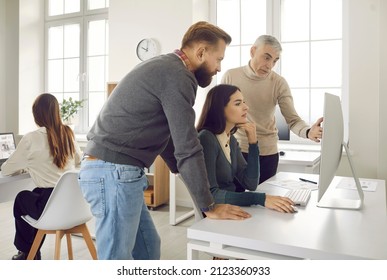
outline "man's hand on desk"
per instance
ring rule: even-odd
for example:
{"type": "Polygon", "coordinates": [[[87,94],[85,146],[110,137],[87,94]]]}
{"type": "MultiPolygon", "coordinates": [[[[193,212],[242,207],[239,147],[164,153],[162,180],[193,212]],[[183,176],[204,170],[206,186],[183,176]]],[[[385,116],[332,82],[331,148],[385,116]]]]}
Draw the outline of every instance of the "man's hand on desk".
{"type": "Polygon", "coordinates": [[[267,208],[278,211],[284,213],[292,213],[294,212],[294,208],[290,205],[294,205],[294,203],[289,198],[285,197],[278,196],[266,195],[265,206],[267,208]]]}
{"type": "Polygon", "coordinates": [[[251,217],[252,216],[241,208],[241,207],[228,204],[215,204],[214,209],[210,211],[205,212],[205,214],[208,218],[213,219],[222,219],[241,220],[246,219],[251,217]]]}

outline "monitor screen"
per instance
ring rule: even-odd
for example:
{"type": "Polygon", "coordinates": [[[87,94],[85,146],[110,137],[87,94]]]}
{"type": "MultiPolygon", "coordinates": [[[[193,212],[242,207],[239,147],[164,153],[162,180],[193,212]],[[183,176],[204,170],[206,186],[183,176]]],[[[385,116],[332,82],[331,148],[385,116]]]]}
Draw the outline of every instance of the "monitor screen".
{"type": "Polygon", "coordinates": [[[11,154],[15,151],[16,147],[15,143],[15,139],[12,132],[7,132],[9,133],[0,133],[0,171],[1,169],[1,165],[8,159],[11,154]]]}
{"type": "Polygon", "coordinates": [[[279,140],[286,140],[286,141],[290,140],[290,133],[289,126],[286,121],[281,112],[279,106],[276,106],[275,117],[279,140]]]}
{"type": "Polygon", "coordinates": [[[364,196],[358,177],[356,175],[352,160],[347,146],[344,142],[344,124],[343,115],[340,98],[338,96],[327,93],[325,93],[324,103],[323,126],[323,134],[321,144],[320,169],[318,188],[318,206],[321,207],[335,208],[356,209],[360,209],[362,205],[364,196]],[[343,151],[343,146],[346,152],[355,182],[359,199],[354,199],[340,196],[336,196],[335,188],[338,186],[331,186],[331,182],[335,176],[340,163],[343,151]]]}
{"type": "Polygon", "coordinates": [[[0,160],[4,160],[8,159],[11,154],[15,151],[16,147],[13,133],[0,133],[0,160]]]}

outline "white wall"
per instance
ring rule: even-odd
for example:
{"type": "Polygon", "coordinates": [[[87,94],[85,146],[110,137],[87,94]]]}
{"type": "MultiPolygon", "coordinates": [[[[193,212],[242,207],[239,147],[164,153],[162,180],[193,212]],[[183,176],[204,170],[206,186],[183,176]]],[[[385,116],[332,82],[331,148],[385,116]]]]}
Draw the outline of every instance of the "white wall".
{"type": "Polygon", "coordinates": [[[23,134],[31,130],[31,127],[35,127],[33,120],[31,109],[33,101],[37,95],[41,93],[44,87],[44,61],[43,57],[44,51],[44,1],[38,0],[0,0],[0,130],[5,131],[11,131],[15,133],[17,140],[21,139],[18,134],[23,134]]]}
{"type": "Polygon", "coordinates": [[[7,104],[5,109],[6,117],[6,130],[14,132],[16,134],[18,131],[17,126],[18,120],[18,116],[16,108],[18,108],[18,91],[19,87],[18,84],[19,80],[18,73],[18,68],[19,58],[18,54],[19,48],[19,39],[18,35],[19,23],[19,16],[18,12],[19,8],[19,1],[6,0],[6,19],[6,52],[5,56],[6,62],[6,76],[5,74],[6,82],[6,92],[5,90],[7,104]]]}
{"type": "Polygon", "coordinates": [[[5,33],[6,27],[5,29],[6,21],[6,11],[5,0],[0,0],[0,130],[4,131],[6,123],[5,114],[6,103],[5,100],[6,97],[5,92],[5,72],[6,68],[5,61],[5,33]]]}
{"type": "Polygon", "coordinates": [[[379,28],[378,1],[349,1],[349,46],[350,62],[349,73],[349,135],[350,147],[354,152],[354,160],[359,171],[359,176],[363,176],[375,178],[377,169],[378,155],[379,104],[379,76],[378,72],[379,64],[379,28]]]}
{"type": "Polygon", "coordinates": [[[180,47],[180,42],[183,35],[186,30],[192,23],[192,0],[146,0],[144,1],[111,1],[109,11],[109,27],[110,31],[109,54],[109,81],[118,81],[136,65],[141,62],[136,55],[136,47],[139,41],[144,38],[153,38],[157,40],[161,48],[161,53],[168,53],[180,47]]]}
{"type": "Polygon", "coordinates": [[[379,37],[380,35],[380,46],[379,50],[380,60],[380,69],[379,78],[380,82],[379,95],[379,141],[378,146],[379,148],[378,177],[383,179],[387,181],[387,117],[387,50],[387,1],[380,1],[380,14],[379,18],[380,22],[379,24],[380,28],[379,37]]]}
{"type": "Polygon", "coordinates": [[[36,97],[43,92],[44,88],[44,1],[40,0],[20,0],[19,55],[19,67],[18,71],[19,79],[19,98],[18,102],[19,110],[19,133],[22,135],[36,128],[33,118],[32,111],[32,105],[36,97]]]}
{"type": "MultiPolygon", "coordinates": [[[[386,82],[382,72],[385,68],[387,64],[385,52],[385,35],[380,36],[386,32],[385,22],[387,15],[384,1],[380,0],[362,0],[350,1],[348,0],[344,2],[348,9],[348,20],[347,24],[348,32],[348,45],[344,52],[349,62],[348,77],[349,105],[349,134],[350,148],[353,153],[353,159],[359,176],[367,178],[382,178],[387,179],[386,174],[385,165],[378,167],[378,164],[384,161],[381,157],[385,158],[386,152],[386,145],[382,138],[387,132],[385,121],[385,109],[387,105],[385,95],[382,89],[386,82]],[[383,4],[384,9],[381,8],[383,4]],[[380,170],[382,167],[384,171],[380,170]]],[[[343,158],[339,171],[339,175],[351,175],[348,164],[347,159],[343,158]]]]}
{"type": "Polygon", "coordinates": [[[0,55],[0,60],[3,61],[0,71],[1,71],[0,86],[1,114],[0,129],[7,131],[18,132],[17,127],[17,121],[18,117],[17,113],[18,103],[17,105],[18,95],[18,77],[17,73],[18,65],[18,28],[19,26],[18,21],[19,17],[18,16],[19,2],[10,0],[1,0],[1,18],[0,22],[1,26],[0,36],[1,40],[0,55]]]}

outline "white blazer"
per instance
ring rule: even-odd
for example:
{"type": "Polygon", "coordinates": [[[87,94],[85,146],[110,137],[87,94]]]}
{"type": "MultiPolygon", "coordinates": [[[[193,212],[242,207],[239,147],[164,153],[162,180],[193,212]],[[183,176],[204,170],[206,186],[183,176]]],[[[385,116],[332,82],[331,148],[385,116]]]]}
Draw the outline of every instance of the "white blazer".
{"type": "Polygon", "coordinates": [[[12,153],[8,160],[2,164],[1,169],[2,175],[11,175],[25,170],[29,173],[37,187],[54,187],[62,173],[68,170],[73,169],[79,166],[82,157],[82,153],[79,146],[76,141],[74,142],[75,148],[75,157],[69,160],[65,168],[61,170],[53,163],[53,158],[50,154],[50,150],[47,135],[46,127],[41,127],[36,130],[28,133],[24,135],[17,146],[16,150],[12,153]]]}

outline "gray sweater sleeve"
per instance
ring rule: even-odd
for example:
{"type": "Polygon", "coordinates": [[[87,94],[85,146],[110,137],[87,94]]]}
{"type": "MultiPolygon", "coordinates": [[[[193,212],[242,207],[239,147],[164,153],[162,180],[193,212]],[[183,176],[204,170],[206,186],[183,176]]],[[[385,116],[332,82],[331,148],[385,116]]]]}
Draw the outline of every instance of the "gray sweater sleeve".
{"type": "Polygon", "coordinates": [[[160,97],[161,103],[166,117],[168,121],[171,136],[174,146],[174,155],[176,158],[178,170],[187,185],[188,190],[197,203],[200,208],[206,207],[214,202],[209,189],[209,185],[206,172],[204,158],[202,150],[195,127],[195,113],[193,107],[196,95],[196,81],[193,75],[188,75],[191,80],[191,84],[187,84],[187,79],[183,79],[175,81],[173,87],[168,88],[171,92],[165,91],[160,97]]]}
{"type": "Polygon", "coordinates": [[[173,138],[170,138],[167,145],[164,150],[160,155],[164,160],[172,173],[178,173],[177,164],[176,157],[175,159],[174,152],[174,145],[172,139],[173,138]]]}

